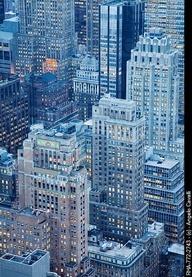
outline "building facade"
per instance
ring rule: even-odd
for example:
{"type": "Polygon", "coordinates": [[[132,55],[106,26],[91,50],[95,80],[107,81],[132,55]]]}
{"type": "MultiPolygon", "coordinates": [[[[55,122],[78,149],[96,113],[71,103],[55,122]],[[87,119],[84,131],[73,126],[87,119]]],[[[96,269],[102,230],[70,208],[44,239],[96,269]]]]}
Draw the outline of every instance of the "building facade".
{"type": "Polygon", "coordinates": [[[0,255],[6,254],[7,252],[16,255],[21,255],[25,253],[30,251],[34,251],[35,249],[40,248],[44,250],[50,251],[50,230],[51,232],[50,226],[49,219],[46,213],[41,211],[33,210],[29,208],[21,209],[17,209],[11,208],[1,204],[0,209],[0,255]]]}
{"type": "Polygon", "coordinates": [[[79,111],[79,118],[84,121],[89,120],[92,116],[92,106],[99,101],[99,69],[98,62],[95,58],[90,56],[86,56],[82,61],[80,65],[80,68],[76,70],[76,76],[73,80],[73,90],[74,98],[77,103],[79,111]]]}
{"type": "Polygon", "coordinates": [[[11,205],[11,203],[15,200],[16,196],[16,173],[15,162],[11,154],[8,154],[8,152],[2,148],[0,148],[0,201],[1,205],[2,203],[6,205],[11,205]]]}
{"type": "Polygon", "coordinates": [[[178,89],[179,85],[178,68],[178,52],[172,49],[170,39],[159,29],[154,28],[147,34],[141,36],[137,44],[136,48],[131,51],[131,60],[127,62],[127,99],[130,99],[136,102],[137,113],[145,115],[146,122],[145,127],[146,145],[152,146],[156,149],[165,151],[169,151],[169,145],[170,141],[174,141],[177,139],[178,115],[178,97],[179,93],[178,89]]]}
{"type": "Polygon", "coordinates": [[[17,76],[13,75],[1,75],[0,84],[0,100],[1,98],[0,105],[0,147],[5,147],[7,151],[15,155],[16,155],[18,147],[21,146],[23,141],[27,136],[29,129],[29,98],[27,93],[21,88],[20,80],[17,76]]]}
{"type": "Polygon", "coordinates": [[[87,0],[87,9],[86,13],[87,19],[87,24],[86,28],[87,32],[87,52],[91,55],[95,56],[98,60],[99,58],[99,5],[100,5],[102,1],[100,0],[87,0]]]}
{"type": "Polygon", "coordinates": [[[126,62],[130,59],[131,51],[135,46],[139,38],[139,35],[143,34],[144,28],[144,4],[142,0],[134,1],[107,1],[99,7],[99,51],[99,69],[100,93],[101,97],[107,93],[114,97],[125,99],[126,97],[126,62]]]}
{"type": "Polygon", "coordinates": [[[149,215],[148,213],[149,220],[153,220],[164,223],[165,233],[169,241],[183,243],[184,235],[184,181],[183,170],[181,170],[179,161],[177,160],[162,159],[157,155],[151,155],[147,160],[146,158],[144,175],[145,187],[144,192],[145,200],[149,205],[149,215]]]}
{"type": "Polygon", "coordinates": [[[30,206],[34,209],[42,210],[50,214],[51,238],[51,245],[50,252],[52,270],[63,276],[76,276],[81,273],[87,273],[82,270],[90,270],[86,267],[87,247],[88,201],[88,194],[89,190],[87,182],[87,171],[83,165],[86,159],[85,149],[84,126],[82,122],[76,121],[70,123],[58,125],[55,129],[45,130],[38,126],[33,127],[28,139],[24,141],[23,148],[18,154],[19,181],[20,187],[19,193],[20,197],[19,202],[20,206],[30,206]],[[30,181],[31,187],[27,186],[30,181]]]}
{"type": "Polygon", "coordinates": [[[73,118],[76,118],[78,115],[77,107],[75,102],[70,100],[69,89],[69,83],[62,80],[58,80],[55,74],[49,72],[42,74],[33,74],[28,78],[26,79],[25,84],[26,90],[30,91],[30,120],[31,124],[42,123],[45,128],[50,128],[57,124],[60,122],[64,122],[68,121],[73,118]]]}
{"type": "Polygon", "coordinates": [[[0,0],[0,24],[4,22],[3,21],[5,17],[5,11],[4,0],[0,0]]]}
{"type": "Polygon", "coordinates": [[[118,241],[125,243],[131,238],[138,238],[144,234],[147,229],[147,206],[144,202],[144,188],[143,184],[144,164],[144,117],[136,118],[136,108],[134,102],[120,99],[113,98],[106,96],[100,100],[98,106],[93,106],[93,166],[92,170],[93,182],[90,197],[90,223],[96,225],[98,229],[103,230],[104,238],[118,241]]]}
{"type": "Polygon", "coordinates": [[[15,39],[13,35],[14,34],[10,32],[0,31],[0,74],[14,74],[15,72],[15,68],[16,50],[15,39]]]}
{"type": "Polygon", "coordinates": [[[39,73],[50,71],[57,73],[59,78],[69,80],[71,73],[71,56],[74,50],[75,27],[74,20],[74,1],[64,1],[60,0],[56,1],[52,0],[48,1],[41,1],[33,0],[27,1],[21,0],[19,3],[20,31],[18,35],[17,44],[18,49],[17,54],[16,69],[19,75],[23,76],[32,71],[39,73]]]}
{"type": "Polygon", "coordinates": [[[75,15],[75,32],[77,36],[77,41],[78,45],[84,45],[86,46],[87,37],[86,34],[86,30],[87,30],[86,26],[87,20],[86,22],[87,0],[76,0],[74,1],[75,15]]]}
{"type": "Polygon", "coordinates": [[[179,125],[183,126],[184,122],[184,63],[184,0],[159,0],[155,1],[151,0],[146,1],[145,16],[145,32],[149,32],[150,28],[154,27],[163,29],[168,36],[169,34],[172,45],[179,53],[178,69],[179,73],[179,105],[178,109],[179,115],[179,125]]]}

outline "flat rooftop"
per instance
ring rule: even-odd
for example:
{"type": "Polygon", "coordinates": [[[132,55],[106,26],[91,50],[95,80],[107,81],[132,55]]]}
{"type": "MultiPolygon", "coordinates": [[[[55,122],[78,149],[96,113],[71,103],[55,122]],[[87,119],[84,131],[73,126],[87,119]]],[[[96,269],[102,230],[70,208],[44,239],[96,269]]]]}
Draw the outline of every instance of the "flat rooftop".
{"type": "Polygon", "coordinates": [[[173,243],[168,249],[169,252],[172,253],[182,255],[184,256],[184,245],[177,243],[173,243]]]}
{"type": "Polygon", "coordinates": [[[48,253],[48,252],[41,250],[36,250],[31,253],[25,254],[27,255],[19,256],[15,255],[7,253],[8,254],[3,255],[0,259],[1,260],[5,260],[11,262],[19,263],[20,264],[24,264],[30,266],[32,266],[34,264],[44,256],[48,253]]]}
{"type": "Polygon", "coordinates": [[[13,33],[9,32],[0,31],[0,41],[8,41],[13,39],[13,33]]]}
{"type": "Polygon", "coordinates": [[[88,247],[88,251],[92,253],[99,254],[102,256],[105,256],[122,260],[128,260],[131,258],[132,258],[131,260],[138,255],[138,252],[141,252],[142,249],[138,245],[136,246],[131,245],[131,247],[128,247],[125,245],[121,247],[119,243],[111,242],[106,242],[109,243],[113,243],[113,247],[112,249],[108,249],[104,251],[101,250],[101,246],[97,245],[91,245],[91,243],[88,247]],[[138,251],[139,250],[141,251],[138,251]]]}
{"type": "Polygon", "coordinates": [[[150,159],[145,162],[145,167],[146,165],[151,166],[155,166],[161,168],[170,169],[172,168],[180,162],[177,160],[166,159],[164,160],[159,161],[157,160],[150,159]]]}

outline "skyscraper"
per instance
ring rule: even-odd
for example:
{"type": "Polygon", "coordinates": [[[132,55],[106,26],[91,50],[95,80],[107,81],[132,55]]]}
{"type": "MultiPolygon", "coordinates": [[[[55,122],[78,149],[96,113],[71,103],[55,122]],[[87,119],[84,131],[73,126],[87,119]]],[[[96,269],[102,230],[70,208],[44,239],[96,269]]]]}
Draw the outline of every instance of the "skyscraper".
{"type": "Polygon", "coordinates": [[[86,15],[87,19],[87,27],[86,25],[87,31],[87,50],[89,54],[95,56],[98,60],[99,56],[99,6],[102,1],[100,0],[87,0],[87,10],[86,15]]]}
{"type": "Polygon", "coordinates": [[[100,92],[101,98],[105,93],[109,93],[111,96],[121,98],[126,98],[126,62],[130,59],[131,51],[135,46],[139,38],[139,35],[143,34],[144,28],[144,4],[142,0],[138,0],[132,1],[126,0],[128,1],[107,1],[99,6],[99,62],[100,92]]]}
{"type": "Polygon", "coordinates": [[[150,28],[154,27],[157,28],[162,28],[167,35],[170,35],[170,39],[173,47],[179,51],[179,60],[178,67],[180,79],[179,82],[179,123],[183,125],[184,113],[184,0],[148,0],[146,1],[145,16],[145,32],[149,32],[150,28]]]}
{"type": "Polygon", "coordinates": [[[73,88],[74,98],[77,103],[79,111],[79,118],[84,121],[89,120],[92,116],[92,105],[98,102],[99,100],[99,69],[98,62],[95,58],[88,55],[81,61],[80,68],[76,70],[76,76],[73,80],[73,88]]]}
{"type": "Polygon", "coordinates": [[[23,141],[27,136],[29,129],[29,98],[27,92],[23,90],[20,83],[20,79],[15,75],[2,75],[0,78],[0,121],[0,147],[5,147],[7,151],[15,155],[16,155],[18,147],[21,146],[23,141]]]}
{"type": "Polygon", "coordinates": [[[144,149],[144,117],[136,118],[136,108],[134,102],[125,100],[112,98],[108,96],[101,99],[98,106],[93,106],[93,173],[93,182],[90,197],[90,223],[96,225],[98,229],[102,230],[105,238],[108,238],[126,243],[131,238],[139,238],[147,231],[147,207],[144,203],[144,149]]]}
{"type": "Polygon", "coordinates": [[[169,150],[170,141],[174,142],[177,138],[178,114],[178,87],[179,82],[178,69],[178,52],[171,47],[170,39],[163,33],[161,29],[153,28],[149,33],[145,33],[144,36],[140,36],[137,46],[131,52],[131,59],[127,63],[127,99],[130,99],[136,102],[137,113],[145,115],[146,121],[145,126],[146,144],[160,150],[169,150]]]}
{"type": "Polygon", "coordinates": [[[87,38],[86,30],[87,31],[86,25],[87,21],[86,18],[87,4],[87,0],[76,0],[74,1],[75,15],[75,32],[77,36],[77,41],[78,45],[85,45],[86,47],[87,38]]]}
{"type": "Polygon", "coordinates": [[[88,200],[87,172],[83,165],[86,159],[85,150],[84,126],[82,122],[76,121],[72,123],[62,125],[58,125],[55,129],[51,129],[46,131],[39,126],[33,127],[28,139],[23,142],[23,149],[18,152],[19,183],[20,207],[30,206],[34,209],[42,210],[49,213],[50,217],[51,235],[51,245],[50,252],[52,269],[57,272],[62,276],[77,276],[78,273],[84,273],[83,264],[86,264],[87,248],[88,200]]]}
{"type": "Polygon", "coordinates": [[[41,73],[44,71],[50,71],[57,72],[59,77],[67,80],[70,76],[71,72],[70,73],[71,56],[74,50],[74,34],[75,36],[74,27],[74,1],[64,1],[60,0],[56,1],[52,0],[48,1],[42,0],[44,1],[31,0],[27,1],[21,0],[19,3],[20,31],[18,35],[18,39],[17,44],[18,44],[17,61],[17,71],[21,76],[33,70],[36,72],[41,73]]]}

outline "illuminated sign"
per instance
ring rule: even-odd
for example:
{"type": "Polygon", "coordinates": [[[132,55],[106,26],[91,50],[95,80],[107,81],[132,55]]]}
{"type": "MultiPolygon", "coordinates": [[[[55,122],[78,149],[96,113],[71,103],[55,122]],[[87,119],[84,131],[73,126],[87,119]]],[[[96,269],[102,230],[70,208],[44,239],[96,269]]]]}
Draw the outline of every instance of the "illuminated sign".
{"type": "Polygon", "coordinates": [[[59,149],[60,144],[58,144],[60,143],[56,141],[52,141],[41,139],[37,139],[37,145],[41,147],[56,149],[59,149]]]}

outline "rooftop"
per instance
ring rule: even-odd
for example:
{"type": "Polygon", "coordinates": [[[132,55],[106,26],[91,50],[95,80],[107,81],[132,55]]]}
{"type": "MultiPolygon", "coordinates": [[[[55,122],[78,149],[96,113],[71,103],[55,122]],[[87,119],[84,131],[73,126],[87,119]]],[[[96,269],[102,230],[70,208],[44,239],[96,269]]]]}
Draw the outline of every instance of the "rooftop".
{"type": "Polygon", "coordinates": [[[30,266],[32,266],[34,264],[44,256],[48,253],[48,252],[41,250],[36,250],[31,253],[28,253],[22,256],[19,256],[7,253],[8,254],[3,255],[0,259],[1,260],[6,260],[10,262],[13,262],[23,264],[30,266]]]}
{"type": "Polygon", "coordinates": [[[17,16],[13,16],[15,17],[7,18],[3,21],[6,22],[4,21],[14,22],[19,22],[19,17],[17,16]]]}
{"type": "Polygon", "coordinates": [[[177,165],[179,162],[178,160],[164,159],[153,159],[153,155],[150,159],[145,162],[145,165],[151,166],[155,166],[161,168],[170,169],[177,165]]]}
{"type": "Polygon", "coordinates": [[[141,253],[142,249],[139,245],[135,245],[131,244],[128,243],[121,247],[119,243],[110,241],[103,241],[105,242],[100,242],[100,245],[93,244],[89,244],[88,249],[89,253],[101,254],[99,255],[101,256],[105,256],[118,259],[119,260],[125,260],[129,263],[131,261],[137,256],[141,253]]]}
{"type": "Polygon", "coordinates": [[[13,39],[13,33],[9,32],[0,31],[0,40],[3,41],[8,41],[13,39]]]}
{"type": "Polygon", "coordinates": [[[184,245],[177,243],[173,243],[168,249],[169,252],[172,253],[182,255],[184,255],[184,245]]]}

